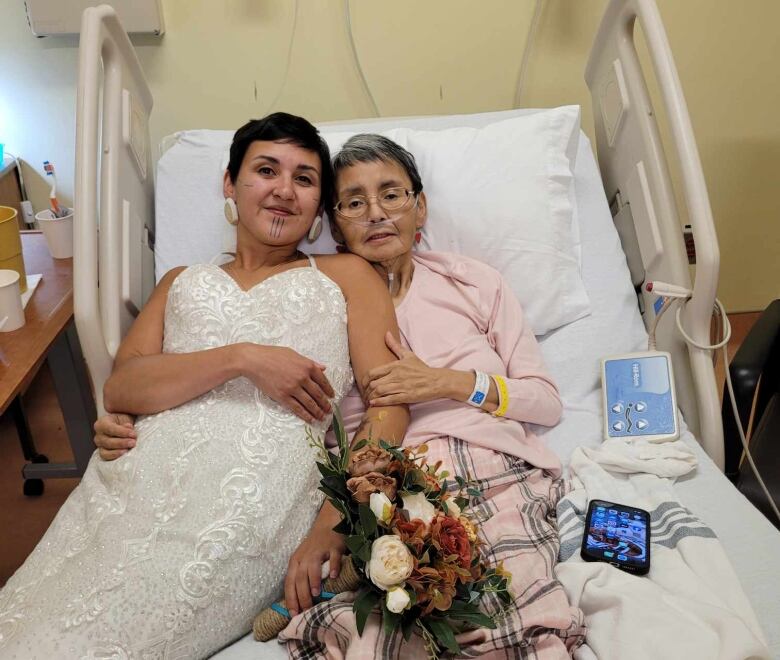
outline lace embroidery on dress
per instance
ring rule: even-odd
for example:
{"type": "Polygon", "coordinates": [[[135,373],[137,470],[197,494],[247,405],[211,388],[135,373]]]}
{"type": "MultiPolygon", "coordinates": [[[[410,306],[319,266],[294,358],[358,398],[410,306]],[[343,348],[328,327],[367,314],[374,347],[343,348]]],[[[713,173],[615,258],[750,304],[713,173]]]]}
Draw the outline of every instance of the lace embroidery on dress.
{"type": "MultiPolygon", "coordinates": [[[[248,379],[236,378],[174,409],[137,419],[137,447],[116,461],[104,462],[94,455],[84,476],[33,553],[0,593],[0,656],[31,658],[75,657],[91,658],[202,657],[214,652],[249,631],[254,614],[279,594],[290,556],[307,532],[321,504],[314,450],[308,445],[303,422],[257,390],[248,379]]],[[[296,268],[277,274],[245,292],[218,266],[205,264],[187,267],[171,285],[165,312],[164,353],[197,351],[242,342],[288,347],[325,365],[338,403],[353,384],[348,352],[345,299],[337,285],[315,268],[296,268]]],[[[330,420],[312,425],[313,433],[324,433],[330,420]]]]}

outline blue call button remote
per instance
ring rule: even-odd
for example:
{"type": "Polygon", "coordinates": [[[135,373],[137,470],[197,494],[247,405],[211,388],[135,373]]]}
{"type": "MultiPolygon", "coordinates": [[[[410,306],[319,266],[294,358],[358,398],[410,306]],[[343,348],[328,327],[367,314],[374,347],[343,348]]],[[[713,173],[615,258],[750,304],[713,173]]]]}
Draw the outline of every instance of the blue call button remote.
{"type": "Polygon", "coordinates": [[[602,388],[604,404],[604,438],[625,438],[640,437],[650,440],[670,440],[678,437],[679,429],[671,357],[668,352],[650,351],[609,357],[602,360],[602,388]]]}

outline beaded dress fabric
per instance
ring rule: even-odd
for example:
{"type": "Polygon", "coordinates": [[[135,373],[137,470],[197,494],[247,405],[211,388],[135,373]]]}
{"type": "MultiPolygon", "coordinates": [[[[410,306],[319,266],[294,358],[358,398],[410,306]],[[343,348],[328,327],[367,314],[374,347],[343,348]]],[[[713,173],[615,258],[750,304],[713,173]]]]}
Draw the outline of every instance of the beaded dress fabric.
{"type": "MultiPolygon", "coordinates": [[[[247,378],[236,378],[174,409],[137,419],[137,446],[116,461],[104,462],[95,453],[83,478],[31,555],[0,592],[0,658],[40,658],[155,658],[178,659],[206,657],[250,630],[254,615],[280,595],[289,558],[307,533],[322,503],[315,451],[310,446],[305,423],[258,391],[247,378]]],[[[286,346],[325,365],[337,404],[352,385],[348,348],[346,303],[338,286],[315,268],[294,268],[271,277],[245,292],[217,265],[195,265],[181,272],[170,288],[165,313],[164,353],[191,352],[241,342],[286,346]]],[[[313,434],[323,434],[330,420],[312,425],[313,434]]]]}

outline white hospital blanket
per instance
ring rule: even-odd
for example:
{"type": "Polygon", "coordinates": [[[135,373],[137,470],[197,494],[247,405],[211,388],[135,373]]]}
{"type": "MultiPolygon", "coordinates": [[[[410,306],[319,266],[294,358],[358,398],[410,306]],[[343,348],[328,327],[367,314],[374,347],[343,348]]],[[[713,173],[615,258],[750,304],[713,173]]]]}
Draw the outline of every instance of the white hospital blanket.
{"type": "Polygon", "coordinates": [[[770,657],[751,607],[720,543],[711,529],[679,503],[672,487],[672,478],[696,468],[694,454],[682,441],[660,445],[644,444],[643,451],[635,451],[636,445],[617,441],[596,449],[577,448],[572,454],[570,468],[574,490],[559,503],[558,511],[561,539],[561,562],[555,570],[572,603],[582,608],[588,626],[587,647],[577,654],[581,658],[595,657],[606,660],[629,657],[638,660],[703,658],[729,660],[770,657]],[[630,575],[604,562],[584,562],[579,554],[588,502],[594,498],[639,507],[651,512],[651,534],[650,571],[647,576],[630,575]],[[634,474],[625,473],[633,467],[634,474]]]}

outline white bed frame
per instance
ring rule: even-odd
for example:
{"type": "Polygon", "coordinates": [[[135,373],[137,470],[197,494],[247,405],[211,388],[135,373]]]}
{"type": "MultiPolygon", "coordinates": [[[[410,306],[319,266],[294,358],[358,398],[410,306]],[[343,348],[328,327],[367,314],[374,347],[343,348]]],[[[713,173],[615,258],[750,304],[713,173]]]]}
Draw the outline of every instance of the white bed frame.
{"type": "MultiPolygon", "coordinates": [[[[102,390],[119,343],[154,286],[153,238],[155,229],[153,168],[148,121],[154,101],[129,38],[111,7],[104,5],[83,12],[79,59],[74,246],[74,303],[76,323],[97,398],[98,410],[102,412],[102,390]]],[[[708,344],[719,269],[719,249],[704,179],[684,97],[660,16],[653,0],[610,0],[587,63],[585,78],[592,95],[599,166],[635,286],[656,279],[690,288],[689,267],[667,163],[634,40],[634,24],[638,19],[644,33],[673,139],[674,155],[680,164],[685,202],[696,245],[697,265],[692,297],[682,317],[688,333],[699,343],[708,344]]],[[[689,347],[677,333],[671,313],[660,322],[657,337],[658,348],[672,353],[679,405],[689,427],[718,466],[723,469],[723,431],[711,352],[689,347]]],[[[654,321],[653,299],[643,292],[638,298],[647,327],[654,321]]]]}

